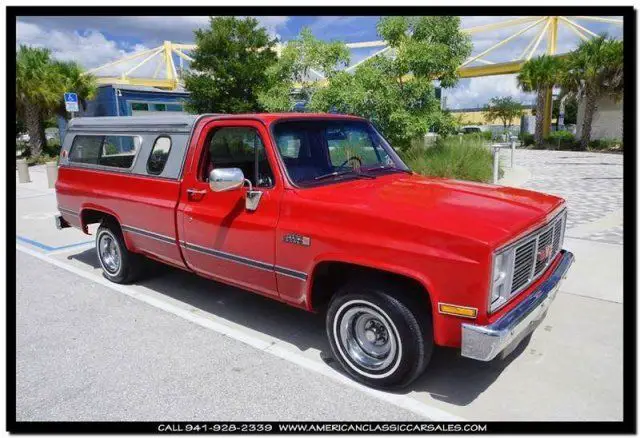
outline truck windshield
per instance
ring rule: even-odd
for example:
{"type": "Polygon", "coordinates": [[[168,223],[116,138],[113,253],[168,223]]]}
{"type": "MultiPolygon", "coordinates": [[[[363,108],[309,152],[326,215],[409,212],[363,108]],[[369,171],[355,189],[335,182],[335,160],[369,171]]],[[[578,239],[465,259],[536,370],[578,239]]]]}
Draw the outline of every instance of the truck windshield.
{"type": "Polygon", "coordinates": [[[384,139],[369,123],[358,121],[330,120],[308,120],[306,121],[286,121],[277,123],[273,129],[274,139],[290,178],[296,185],[307,186],[353,178],[370,178],[383,172],[407,172],[408,168],[384,139]]]}

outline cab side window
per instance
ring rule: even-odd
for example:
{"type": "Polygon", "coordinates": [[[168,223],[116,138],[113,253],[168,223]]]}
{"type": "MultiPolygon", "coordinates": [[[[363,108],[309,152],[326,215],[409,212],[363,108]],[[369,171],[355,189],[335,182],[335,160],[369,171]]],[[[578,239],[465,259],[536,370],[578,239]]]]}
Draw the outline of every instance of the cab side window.
{"type": "Polygon", "coordinates": [[[255,187],[269,188],[274,186],[274,177],[266,155],[265,147],[258,133],[254,128],[244,127],[228,127],[215,130],[211,135],[208,146],[204,153],[201,180],[208,181],[210,171],[217,168],[229,168],[233,167],[241,169],[246,179],[250,180],[255,187]]]}
{"type": "Polygon", "coordinates": [[[168,159],[171,147],[171,138],[167,136],[160,136],[155,141],[147,162],[147,173],[154,175],[160,175],[164,169],[165,166],[168,159]]]}

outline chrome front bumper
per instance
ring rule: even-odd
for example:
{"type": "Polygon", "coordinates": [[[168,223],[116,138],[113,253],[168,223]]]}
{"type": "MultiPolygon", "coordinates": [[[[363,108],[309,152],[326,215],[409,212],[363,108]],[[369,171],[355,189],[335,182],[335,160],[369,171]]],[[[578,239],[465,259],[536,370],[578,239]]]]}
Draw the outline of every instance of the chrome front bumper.
{"type": "Polygon", "coordinates": [[[561,258],[549,277],[542,283],[530,295],[514,308],[495,322],[487,326],[482,326],[466,323],[462,324],[462,347],[461,352],[462,356],[483,361],[489,361],[505,350],[512,351],[521,340],[535,329],[540,321],[544,318],[549,307],[556,295],[558,289],[567,272],[574,261],[574,256],[570,251],[562,250],[560,254],[561,258]]]}

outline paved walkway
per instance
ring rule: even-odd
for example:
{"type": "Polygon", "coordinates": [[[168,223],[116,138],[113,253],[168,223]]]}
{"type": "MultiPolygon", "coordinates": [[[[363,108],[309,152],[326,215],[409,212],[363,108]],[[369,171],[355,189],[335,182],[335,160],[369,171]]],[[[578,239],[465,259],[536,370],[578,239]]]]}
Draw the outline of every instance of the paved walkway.
{"type": "MultiPolygon", "coordinates": [[[[519,185],[523,188],[554,194],[565,198],[569,209],[566,236],[576,238],[618,244],[623,244],[623,222],[622,218],[623,200],[623,154],[615,154],[561,151],[516,150],[515,165],[525,169],[530,173],[529,178],[519,185]]],[[[501,153],[502,162],[509,168],[510,151],[504,149],[501,153]]]]}

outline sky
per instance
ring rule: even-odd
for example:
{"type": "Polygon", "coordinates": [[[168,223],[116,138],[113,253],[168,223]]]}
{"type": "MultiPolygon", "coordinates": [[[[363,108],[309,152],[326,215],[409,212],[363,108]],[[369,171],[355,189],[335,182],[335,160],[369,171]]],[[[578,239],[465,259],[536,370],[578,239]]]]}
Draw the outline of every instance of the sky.
{"type": "MultiPolygon", "coordinates": [[[[49,48],[56,59],[76,61],[87,69],[94,68],[136,52],[160,46],[164,40],[180,43],[194,43],[193,31],[208,26],[209,18],[205,16],[170,16],[164,17],[118,16],[114,17],[24,16],[17,19],[17,43],[49,48]]],[[[360,16],[267,16],[256,17],[271,35],[285,42],[296,37],[303,27],[309,27],[315,36],[323,40],[338,40],[349,43],[379,40],[375,27],[379,17],[360,16]]],[[[534,96],[519,90],[514,74],[460,80],[454,88],[444,90],[447,108],[454,109],[482,107],[494,96],[511,96],[525,104],[533,104],[534,96]]],[[[504,62],[518,58],[530,42],[535,39],[543,23],[524,31],[532,22],[512,26],[507,29],[495,30],[472,34],[473,48],[472,57],[481,53],[495,44],[520,31],[524,32],[482,58],[492,62],[504,62]]],[[[622,37],[622,25],[591,21],[576,17],[566,17],[596,34],[605,33],[618,38],[622,37]]],[[[570,51],[578,45],[579,37],[562,21],[559,27],[558,54],[570,51]]],[[[518,17],[494,16],[461,16],[461,28],[466,28],[513,19],[518,17]]],[[[351,65],[376,52],[379,48],[351,50],[351,65]]],[[[145,58],[141,58],[100,73],[113,75],[126,71],[145,58]]],[[[150,61],[137,71],[134,75],[151,76],[155,69],[154,61],[150,61]]],[[[535,54],[544,53],[547,39],[543,37],[535,54]]],[[[480,65],[476,62],[469,65],[480,65]]]]}

